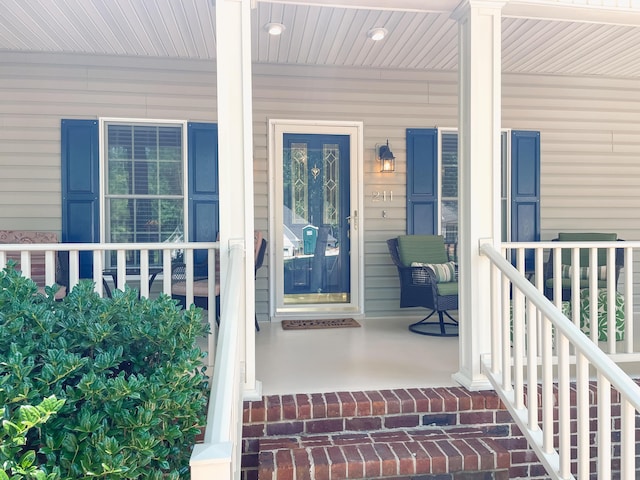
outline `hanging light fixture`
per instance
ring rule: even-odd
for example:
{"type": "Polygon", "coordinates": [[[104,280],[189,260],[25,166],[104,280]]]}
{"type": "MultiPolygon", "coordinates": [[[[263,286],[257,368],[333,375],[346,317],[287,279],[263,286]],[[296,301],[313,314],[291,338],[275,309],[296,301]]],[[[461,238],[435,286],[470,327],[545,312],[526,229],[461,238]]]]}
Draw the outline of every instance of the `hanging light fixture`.
{"type": "Polygon", "coordinates": [[[395,172],[395,157],[391,151],[389,145],[388,138],[386,144],[376,146],[377,154],[378,158],[380,162],[380,171],[386,173],[395,172]]]}

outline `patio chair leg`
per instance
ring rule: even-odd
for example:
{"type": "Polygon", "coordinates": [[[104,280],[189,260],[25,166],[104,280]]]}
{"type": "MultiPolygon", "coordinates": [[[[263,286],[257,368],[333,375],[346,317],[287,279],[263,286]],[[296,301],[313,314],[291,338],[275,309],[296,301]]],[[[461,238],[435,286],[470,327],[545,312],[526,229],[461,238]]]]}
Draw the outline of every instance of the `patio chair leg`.
{"type": "Polygon", "coordinates": [[[422,335],[451,337],[458,336],[458,322],[446,311],[441,311],[433,310],[428,316],[421,320],[410,325],[408,328],[411,331],[422,335]],[[426,321],[437,312],[438,313],[439,321],[426,321]],[[447,327],[455,331],[452,331],[447,332],[447,327]],[[449,321],[445,321],[445,314],[449,321]]]}

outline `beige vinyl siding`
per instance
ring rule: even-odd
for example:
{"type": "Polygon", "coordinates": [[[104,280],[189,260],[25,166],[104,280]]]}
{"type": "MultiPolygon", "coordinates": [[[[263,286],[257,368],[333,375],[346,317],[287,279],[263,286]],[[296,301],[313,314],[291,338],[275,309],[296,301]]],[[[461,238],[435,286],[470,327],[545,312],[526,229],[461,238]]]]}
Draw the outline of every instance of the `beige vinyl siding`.
{"type": "MultiPolygon", "coordinates": [[[[60,120],[64,118],[97,118],[103,116],[216,122],[215,64],[202,61],[74,55],[21,54],[0,52],[0,229],[61,230],[60,171],[60,120]]],[[[364,125],[364,211],[361,215],[364,239],[365,307],[368,316],[420,316],[421,309],[398,309],[398,277],[387,252],[386,239],[405,233],[406,128],[457,127],[457,73],[254,64],[254,138],[255,224],[269,240],[268,207],[269,182],[267,125],[270,118],[362,121],[364,125]],[[388,140],[396,158],[396,173],[380,174],[373,146],[388,140]],[[393,201],[374,201],[373,193],[393,191],[393,201]]],[[[541,207],[543,240],[555,237],[558,231],[615,231],[624,239],[640,239],[640,84],[632,80],[546,76],[508,75],[503,76],[503,128],[540,130],[542,164],[541,207]]],[[[256,297],[259,320],[265,320],[268,310],[268,281],[269,257],[258,275],[256,297]]]]}

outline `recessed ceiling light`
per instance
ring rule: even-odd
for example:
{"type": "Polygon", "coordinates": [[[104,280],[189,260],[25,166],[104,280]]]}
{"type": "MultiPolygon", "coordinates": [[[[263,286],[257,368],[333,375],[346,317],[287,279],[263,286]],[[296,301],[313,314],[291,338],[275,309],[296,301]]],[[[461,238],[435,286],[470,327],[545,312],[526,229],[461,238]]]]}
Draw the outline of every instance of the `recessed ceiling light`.
{"type": "Polygon", "coordinates": [[[367,33],[367,36],[371,39],[375,41],[378,41],[384,39],[388,32],[385,28],[379,27],[378,27],[370,29],[367,33]]]}
{"type": "Polygon", "coordinates": [[[264,27],[265,30],[271,35],[277,36],[278,35],[282,34],[286,27],[282,24],[278,23],[267,23],[264,27]]]}

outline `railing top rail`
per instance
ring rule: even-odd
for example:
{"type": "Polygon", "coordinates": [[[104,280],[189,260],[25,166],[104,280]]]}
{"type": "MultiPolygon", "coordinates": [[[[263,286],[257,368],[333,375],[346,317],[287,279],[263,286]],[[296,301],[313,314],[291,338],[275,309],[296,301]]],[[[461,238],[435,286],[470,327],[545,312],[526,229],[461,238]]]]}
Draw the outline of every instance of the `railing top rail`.
{"type": "MultiPolygon", "coordinates": [[[[589,359],[590,363],[633,405],[636,410],[640,412],[640,387],[616,364],[601,350],[593,347],[593,342],[575,325],[558,310],[552,302],[547,298],[489,243],[482,243],[479,250],[490,259],[498,269],[502,271],[510,280],[539,310],[569,341],[579,352],[589,359]]],[[[608,242],[614,246],[616,242],[608,242]]],[[[549,242],[555,246],[556,242],[549,242]]]]}
{"type": "Polygon", "coordinates": [[[49,244],[41,243],[36,244],[30,243],[8,244],[0,244],[0,251],[41,251],[45,250],[56,251],[102,251],[125,250],[146,250],[203,249],[218,248],[221,242],[173,242],[169,243],[159,242],[154,243],[150,242],[148,243],[53,243],[49,244]]]}
{"type": "Polygon", "coordinates": [[[570,248],[574,245],[583,248],[607,248],[611,247],[620,248],[640,248],[640,241],[565,241],[552,241],[527,242],[501,242],[500,247],[509,249],[522,248],[530,249],[541,248],[551,249],[560,248],[570,248]]]}

